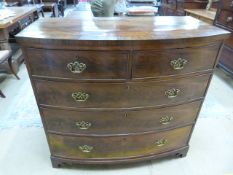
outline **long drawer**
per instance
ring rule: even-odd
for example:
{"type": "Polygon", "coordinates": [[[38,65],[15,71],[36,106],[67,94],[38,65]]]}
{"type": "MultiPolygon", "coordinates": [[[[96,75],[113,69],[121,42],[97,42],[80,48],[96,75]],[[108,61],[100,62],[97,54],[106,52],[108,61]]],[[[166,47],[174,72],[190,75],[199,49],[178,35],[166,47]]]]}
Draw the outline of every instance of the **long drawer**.
{"type": "Polygon", "coordinates": [[[201,101],[197,101],[190,103],[176,106],[154,109],[135,110],[123,111],[79,111],[61,110],[55,109],[41,108],[42,113],[44,118],[47,130],[52,133],[73,134],[103,135],[126,134],[132,133],[147,132],[170,128],[189,124],[194,123],[200,107],[201,101]]]}
{"type": "Polygon", "coordinates": [[[49,134],[48,135],[51,150],[53,156],[70,158],[73,159],[117,159],[133,157],[139,157],[145,155],[157,154],[176,149],[183,147],[187,145],[188,140],[192,126],[185,127],[169,131],[158,133],[148,134],[142,135],[126,136],[104,137],[78,137],[49,134]]]}
{"type": "Polygon", "coordinates": [[[134,52],[133,59],[133,67],[132,74],[133,78],[137,78],[154,77],[163,76],[176,75],[188,73],[204,71],[206,70],[210,70],[214,68],[215,62],[219,48],[220,48],[220,43],[218,44],[210,45],[203,47],[199,47],[180,49],[174,49],[159,51],[149,51],[151,52],[142,51],[134,52]]]}
{"type": "Polygon", "coordinates": [[[210,76],[209,74],[205,75],[202,75],[176,79],[172,79],[161,81],[147,81],[139,82],[117,83],[77,83],[61,82],[41,80],[35,80],[34,82],[38,96],[39,104],[54,106],[64,107],[83,108],[122,108],[141,107],[156,106],[169,105],[203,97],[204,97],[205,92],[210,76]]]}
{"type": "Polygon", "coordinates": [[[27,54],[30,59],[27,60],[31,70],[31,74],[34,76],[58,78],[84,79],[124,79],[128,78],[129,74],[128,67],[128,61],[129,57],[128,52],[100,51],[76,51],[54,50],[28,49],[27,49],[27,54]]]}

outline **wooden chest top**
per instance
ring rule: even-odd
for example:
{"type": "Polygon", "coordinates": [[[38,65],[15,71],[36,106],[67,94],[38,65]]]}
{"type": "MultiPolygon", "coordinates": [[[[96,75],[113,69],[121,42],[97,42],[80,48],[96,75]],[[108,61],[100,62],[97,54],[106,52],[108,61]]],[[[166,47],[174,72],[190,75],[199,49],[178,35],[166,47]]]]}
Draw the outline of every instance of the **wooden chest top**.
{"type": "Polygon", "coordinates": [[[54,42],[51,40],[69,40],[84,41],[82,40],[96,41],[111,40],[109,41],[120,40],[120,41],[125,40],[129,41],[136,40],[166,40],[188,38],[192,38],[207,37],[216,36],[221,37],[224,35],[228,34],[228,32],[222,29],[209,25],[194,18],[186,16],[184,17],[168,17],[162,16],[160,17],[145,17],[147,18],[139,17],[136,18],[132,17],[123,17],[101,18],[90,18],[82,19],[84,18],[73,17],[61,19],[47,19],[39,20],[23,31],[17,35],[18,41],[24,42],[26,38],[27,42],[29,42],[29,39],[40,39],[40,41],[46,40],[50,40],[50,42],[54,42]]]}

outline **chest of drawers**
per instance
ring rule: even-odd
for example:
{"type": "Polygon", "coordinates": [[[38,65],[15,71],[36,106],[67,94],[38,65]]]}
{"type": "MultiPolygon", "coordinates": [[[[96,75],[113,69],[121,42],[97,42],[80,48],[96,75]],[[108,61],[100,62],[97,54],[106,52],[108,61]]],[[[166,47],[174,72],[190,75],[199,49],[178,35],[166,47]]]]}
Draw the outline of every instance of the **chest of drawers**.
{"type": "Polygon", "coordinates": [[[229,32],[204,23],[190,17],[166,17],[142,18],[101,18],[79,19],[75,18],[42,20],[30,26],[24,31],[17,35],[17,40],[21,45],[26,58],[26,62],[31,81],[44,126],[51,153],[51,158],[54,168],[66,164],[111,164],[133,162],[169,156],[181,157],[186,155],[189,147],[189,140],[210,82],[223,40],[228,36],[229,32]],[[171,21],[165,25],[164,21],[171,21]]]}

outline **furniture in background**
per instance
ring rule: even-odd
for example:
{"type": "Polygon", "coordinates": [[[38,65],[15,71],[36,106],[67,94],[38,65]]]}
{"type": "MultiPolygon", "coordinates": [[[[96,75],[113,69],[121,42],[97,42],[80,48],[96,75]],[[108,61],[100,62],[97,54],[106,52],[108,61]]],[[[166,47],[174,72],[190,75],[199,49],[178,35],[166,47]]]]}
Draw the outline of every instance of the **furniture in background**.
{"type": "Polygon", "coordinates": [[[33,4],[36,6],[38,14],[41,13],[42,17],[46,17],[44,15],[44,9],[43,11],[44,7],[44,4],[42,3],[38,4],[33,4]]]}
{"type": "Polygon", "coordinates": [[[218,3],[220,1],[218,0],[208,0],[208,5],[207,3],[206,9],[209,10],[212,8],[213,4],[214,3],[218,3]]]}
{"type": "Polygon", "coordinates": [[[232,75],[233,75],[233,0],[220,0],[216,16],[214,21],[214,25],[218,26],[231,32],[231,36],[225,41],[219,61],[219,66],[228,72],[232,75]]]}
{"type": "Polygon", "coordinates": [[[5,0],[6,3],[11,4],[15,4],[15,2],[17,6],[22,6],[29,3],[28,2],[27,0],[5,0]]]}
{"type": "Polygon", "coordinates": [[[44,16],[44,5],[42,1],[43,0],[32,0],[26,5],[29,6],[33,6],[31,7],[35,6],[37,9],[38,15],[40,12],[43,18],[44,16]]]}
{"type": "MultiPolygon", "coordinates": [[[[8,70],[8,72],[10,72],[15,75],[15,76],[18,80],[20,79],[17,74],[12,65],[12,52],[9,50],[0,50],[0,69],[8,70]]],[[[1,90],[0,91],[0,97],[5,98],[5,96],[1,90]]]]}
{"type": "Polygon", "coordinates": [[[216,9],[207,10],[205,9],[185,9],[186,14],[187,16],[191,16],[200,20],[208,23],[212,25],[213,25],[214,20],[216,15],[216,9]]]}
{"type": "Polygon", "coordinates": [[[5,98],[5,96],[1,90],[0,91],[0,97],[5,98]]]}
{"type": "Polygon", "coordinates": [[[15,16],[10,17],[4,20],[0,20],[0,50],[8,50],[12,51],[12,66],[14,71],[18,73],[19,65],[23,62],[23,58],[21,50],[19,46],[16,42],[15,39],[15,35],[21,31],[36,20],[37,18],[38,20],[38,15],[37,10],[35,6],[31,7],[10,7],[4,8],[15,13],[15,16]]]}
{"type": "Polygon", "coordinates": [[[147,2],[149,1],[143,2],[132,2],[128,0],[127,2],[126,0],[127,7],[140,6],[155,6],[154,2],[147,2]]]}
{"type": "Polygon", "coordinates": [[[18,6],[18,2],[6,2],[5,6],[8,7],[13,7],[18,6]]]}
{"type": "Polygon", "coordinates": [[[8,72],[12,72],[10,73],[14,74],[17,79],[20,79],[17,74],[12,65],[12,52],[9,50],[0,50],[0,69],[8,70],[6,71],[8,72]]]}
{"type": "Polygon", "coordinates": [[[62,16],[62,17],[64,16],[64,12],[66,7],[66,0],[58,0],[50,1],[50,0],[48,1],[46,0],[46,2],[43,1],[44,7],[42,8],[46,11],[48,11],[52,12],[51,17],[58,17],[62,16]]]}
{"type": "Polygon", "coordinates": [[[136,1],[130,1],[128,0],[126,4],[129,9],[128,8],[128,12],[127,15],[132,16],[137,16],[139,15],[140,17],[140,13],[138,14],[137,15],[137,11],[141,11],[144,13],[141,13],[143,17],[144,16],[152,16],[157,15],[157,16],[161,13],[160,10],[160,3],[150,2],[146,1],[142,2],[138,1],[134,2],[136,1]],[[135,14],[131,13],[130,12],[134,11],[135,9],[135,14]],[[148,11],[150,11],[155,11],[152,13],[148,11]],[[144,8],[141,8],[142,7],[144,8]]]}
{"type": "Polygon", "coordinates": [[[186,155],[189,147],[189,141],[198,115],[208,88],[223,40],[228,36],[229,32],[187,16],[181,17],[165,17],[131,18],[122,17],[106,18],[79,18],[73,17],[50,21],[51,19],[39,21],[17,35],[17,41],[24,50],[27,67],[42,119],[47,137],[51,153],[51,159],[54,167],[69,164],[113,164],[134,162],[169,156],[181,157],[186,155]],[[169,21],[166,25],[163,21],[169,21]],[[65,29],[70,31],[64,33],[65,29]]]}
{"type": "Polygon", "coordinates": [[[62,16],[63,18],[64,14],[64,10],[62,5],[55,3],[53,3],[52,6],[52,12],[51,17],[58,17],[62,16]]]}
{"type": "Polygon", "coordinates": [[[51,9],[51,4],[55,4],[54,3],[58,4],[62,4],[64,9],[68,8],[67,7],[67,0],[42,0],[42,1],[45,6],[45,10],[47,7],[50,11],[51,9]]]}
{"type": "MultiPolygon", "coordinates": [[[[185,9],[205,9],[208,3],[208,1],[206,0],[172,0],[162,0],[161,9],[161,15],[166,16],[184,16],[185,14],[185,9]]],[[[213,7],[217,7],[216,6],[218,3],[216,1],[214,4],[213,2],[213,7]]]]}
{"type": "Polygon", "coordinates": [[[81,10],[83,11],[76,10],[76,9],[72,11],[71,11],[67,14],[65,18],[71,18],[75,17],[76,19],[79,18],[92,18],[93,16],[93,14],[90,9],[85,11],[81,10]]]}

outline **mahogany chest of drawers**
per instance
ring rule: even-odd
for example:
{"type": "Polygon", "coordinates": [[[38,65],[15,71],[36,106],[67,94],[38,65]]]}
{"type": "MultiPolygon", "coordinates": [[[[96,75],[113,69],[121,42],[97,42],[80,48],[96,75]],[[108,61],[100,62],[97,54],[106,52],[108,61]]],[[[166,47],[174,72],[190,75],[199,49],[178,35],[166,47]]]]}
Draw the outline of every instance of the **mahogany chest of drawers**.
{"type": "Polygon", "coordinates": [[[233,75],[233,0],[220,0],[217,12],[214,23],[217,26],[227,30],[231,32],[231,36],[225,41],[221,56],[220,55],[219,65],[225,70],[233,75]]]}
{"type": "Polygon", "coordinates": [[[51,158],[54,168],[67,164],[111,164],[133,162],[169,156],[181,157],[186,155],[189,147],[189,141],[211,79],[223,41],[228,36],[229,32],[207,24],[190,17],[177,17],[119,18],[88,18],[46,19],[38,21],[17,35],[17,40],[21,45],[26,58],[26,62],[31,81],[46,133],[51,153],[51,158]]]}

